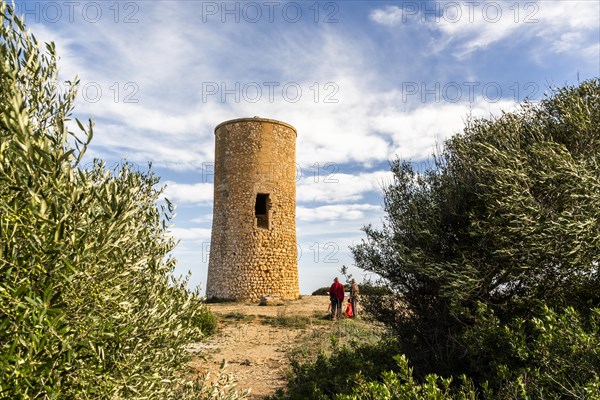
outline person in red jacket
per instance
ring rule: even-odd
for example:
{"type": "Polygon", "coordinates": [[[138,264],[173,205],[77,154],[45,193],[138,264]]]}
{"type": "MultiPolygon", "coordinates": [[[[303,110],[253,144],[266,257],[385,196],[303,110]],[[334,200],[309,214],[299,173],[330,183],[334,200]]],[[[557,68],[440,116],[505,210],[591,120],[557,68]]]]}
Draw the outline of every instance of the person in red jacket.
{"type": "Polygon", "coordinates": [[[341,314],[342,306],[344,298],[344,287],[335,276],[334,281],[329,290],[330,295],[331,307],[332,319],[341,318],[341,314]]]}

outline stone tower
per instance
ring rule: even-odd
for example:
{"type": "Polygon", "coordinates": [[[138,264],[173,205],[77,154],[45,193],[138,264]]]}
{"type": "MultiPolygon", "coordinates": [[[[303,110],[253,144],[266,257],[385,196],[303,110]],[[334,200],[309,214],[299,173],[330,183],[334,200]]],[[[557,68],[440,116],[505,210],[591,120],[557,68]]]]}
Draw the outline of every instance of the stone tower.
{"type": "Polygon", "coordinates": [[[256,117],[231,120],[219,124],[215,129],[214,206],[207,285],[207,299],[256,300],[265,295],[274,295],[286,299],[294,299],[299,297],[295,212],[296,200],[296,161],[295,154],[296,130],[290,125],[278,121],[256,117]]]}

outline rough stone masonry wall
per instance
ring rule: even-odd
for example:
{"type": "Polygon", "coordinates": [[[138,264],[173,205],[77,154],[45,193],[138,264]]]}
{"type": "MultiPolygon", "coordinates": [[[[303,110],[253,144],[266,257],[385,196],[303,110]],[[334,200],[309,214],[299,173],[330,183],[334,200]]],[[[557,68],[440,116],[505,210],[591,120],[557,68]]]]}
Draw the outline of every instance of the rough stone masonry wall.
{"type": "Polygon", "coordinates": [[[235,300],[256,300],[265,295],[275,295],[287,299],[299,298],[295,213],[296,201],[296,130],[283,122],[259,118],[245,118],[221,123],[215,130],[215,175],[213,221],[206,297],[235,300]],[[258,227],[255,212],[256,194],[269,194],[269,228],[258,227]]]}

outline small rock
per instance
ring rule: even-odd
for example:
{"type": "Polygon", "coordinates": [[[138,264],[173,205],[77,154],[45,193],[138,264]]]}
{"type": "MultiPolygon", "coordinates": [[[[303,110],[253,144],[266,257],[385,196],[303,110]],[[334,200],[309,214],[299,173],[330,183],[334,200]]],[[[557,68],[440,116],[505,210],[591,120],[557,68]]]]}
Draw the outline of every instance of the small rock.
{"type": "Polygon", "coordinates": [[[283,300],[278,296],[269,296],[265,295],[267,296],[262,296],[259,303],[260,306],[279,306],[284,304],[283,300]]]}

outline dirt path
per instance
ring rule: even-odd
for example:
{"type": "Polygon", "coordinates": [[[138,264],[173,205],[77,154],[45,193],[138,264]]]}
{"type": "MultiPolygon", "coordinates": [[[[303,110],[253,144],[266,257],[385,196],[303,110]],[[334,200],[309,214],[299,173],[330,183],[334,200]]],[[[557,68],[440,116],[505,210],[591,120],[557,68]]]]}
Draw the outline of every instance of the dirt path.
{"type": "Polygon", "coordinates": [[[299,336],[305,334],[307,330],[326,329],[327,323],[320,325],[306,325],[306,317],[318,318],[326,315],[328,304],[328,296],[304,296],[301,300],[287,302],[282,306],[259,306],[255,304],[231,303],[209,304],[210,308],[219,318],[219,331],[206,342],[199,345],[200,349],[199,357],[193,365],[199,370],[218,371],[223,361],[228,363],[227,371],[233,373],[238,381],[237,386],[238,390],[251,389],[251,399],[261,399],[265,396],[272,394],[286,383],[285,374],[290,365],[287,352],[296,345],[299,336]],[[294,325],[294,317],[298,317],[299,324],[294,325]]]}

